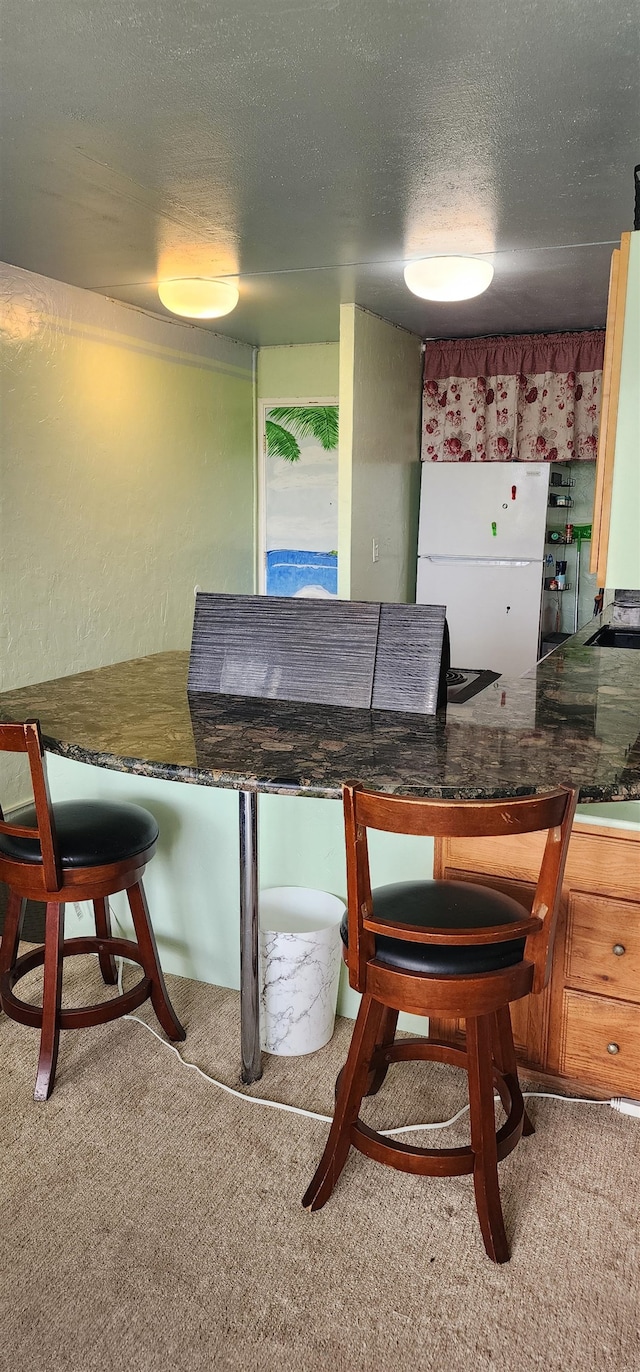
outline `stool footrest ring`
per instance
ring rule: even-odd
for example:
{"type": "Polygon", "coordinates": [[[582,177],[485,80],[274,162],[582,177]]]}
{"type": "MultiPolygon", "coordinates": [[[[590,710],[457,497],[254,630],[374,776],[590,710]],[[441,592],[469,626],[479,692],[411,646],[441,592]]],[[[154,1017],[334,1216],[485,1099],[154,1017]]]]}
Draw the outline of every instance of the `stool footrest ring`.
{"type": "MultiPolygon", "coordinates": [[[[446,1176],[473,1174],[476,1154],[470,1146],[436,1149],[424,1148],[392,1140],[369,1127],[359,1118],[351,1125],[350,1142],[357,1150],[377,1161],[399,1170],[418,1175],[446,1176]]],[[[434,1060],[467,1069],[467,1054],[464,1049],[436,1040],[410,1039],[399,1041],[378,1050],[370,1062],[373,1067],[378,1063],[417,1060],[434,1060]]],[[[522,1135],[525,1113],[524,1103],[518,1081],[510,1074],[501,1072],[494,1066],[494,1080],[508,1113],[506,1121],[496,1133],[498,1162],[504,1159],[516,1146],[522,1135]]]]}
{"type": "MultiPolygon", "coordinates": [[[[92,1005],[63,1009],[59,1013],[59,1028],[64,1029],[90,1027],[117,1019],[139,1007],[150,996],[151,984],[149,977],[145,975],[134,987],[120,995],[92,1005]]],[[[39,947],[17,959],[13,967],[0,978],[0,998],[4,1012],[12,1019],[32,1027],[42,1027],[42,1007],[26,1002],[13,994],[14,984],[28,973],[44,963],[44,947],[39,947]]],[[[96,954],[103,950],[115,956],[121,956],[142,965],[140,949],[136,943],[128,939],[87,937],[64,940],[62,947],[62,957],[86,954],[96,954]]]]}

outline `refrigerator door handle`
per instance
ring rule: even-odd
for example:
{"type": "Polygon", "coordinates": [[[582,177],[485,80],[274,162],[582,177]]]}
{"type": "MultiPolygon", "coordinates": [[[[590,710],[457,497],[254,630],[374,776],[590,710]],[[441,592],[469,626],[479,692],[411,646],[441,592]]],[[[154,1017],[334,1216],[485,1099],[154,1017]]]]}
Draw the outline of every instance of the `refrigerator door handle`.
{"type": "Polygon", "coordinates": [[[542,559],[495,558],[485,557],[446,555],[420,554],[419,559],[439,565],[496,566],[505,566],[509,567],[526,566],[539,562],[542,566],[542,559]]]}

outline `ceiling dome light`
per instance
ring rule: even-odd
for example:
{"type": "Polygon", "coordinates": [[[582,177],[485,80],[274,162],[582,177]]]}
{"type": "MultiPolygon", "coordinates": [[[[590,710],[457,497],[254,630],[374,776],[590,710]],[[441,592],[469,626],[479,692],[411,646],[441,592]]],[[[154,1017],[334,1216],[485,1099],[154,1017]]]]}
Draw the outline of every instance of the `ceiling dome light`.
{"type": "Polygon", "coordinates": [[[227,281],[216,280],[208,278],[177,278],[159,282],[157,287],[159,298],[166,309],[175,314],[191,319],[210,319],[223,316],[231,312],[237,305],[239,298],[239,291],[236,285],[227,281]]]}
{"type": "Polygon", "coordinates": [[[484,292],[491,283],[495,270],[489,262],[481,258],[457,256],[435,256],[408,263],[404,270],[404,276],[407,287],[417,296],[434,301],[452,301],[470,299],[484,292]]]}

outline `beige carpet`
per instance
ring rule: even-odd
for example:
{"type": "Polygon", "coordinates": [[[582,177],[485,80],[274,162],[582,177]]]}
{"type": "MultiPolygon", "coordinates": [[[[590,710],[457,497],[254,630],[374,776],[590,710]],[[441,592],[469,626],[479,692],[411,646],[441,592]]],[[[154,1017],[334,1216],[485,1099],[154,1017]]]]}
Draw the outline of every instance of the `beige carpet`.
{"type": "MultiPolygon", "coordinates": [[[[191,1372],[245,1369],[257,1372],[382,1372],[396,1368],[442,1372],[502,1372],[556,1369],[571,1372],[624,1372],[640,1365],[638,1329],[639,1124],[604,1108],[533,1101],[531,1111],[538,1130],[500,1166],[505,1217],[513,1248],[511,1263],[499,1269],[486,1259],[477,1225],[471,1179],[424,1180],[393,1172],[353,1153],[330,1203],[314,1217],[302,1211],[300,1200],[324,1145],[325,1124],[235,1101],[188,1072],[140,1026],[126,1021],[62,1036],[57,1087],[48,1105],[32,1101],[38,1033],[1,1017],[0,1115],[0,1364],[10,1372],[191,1372]]],[[[230,1084],[237,1084],[239,998],[232,992],[169,978],[174,1002],[189,1031],[184,1054],[230,1084]]],[[[464,1100],[463,1078],[448,1068],[418,1064],[394,1068],[379,1096],[366,1106],[369,1121],[388,1125],[448,1117],[464,1100]]],[[[328,1049],[299,1060],[267,1058],[263,1080],[254,1091],[326,1113],[352,1025],[342,1020],[328,1049]]],[[[97,978],[90,959],[69,963],[74,1003],[90,998],[97,978]]],[[[464,1141],[458,1127],[430,1140],[464,1141]]]]}

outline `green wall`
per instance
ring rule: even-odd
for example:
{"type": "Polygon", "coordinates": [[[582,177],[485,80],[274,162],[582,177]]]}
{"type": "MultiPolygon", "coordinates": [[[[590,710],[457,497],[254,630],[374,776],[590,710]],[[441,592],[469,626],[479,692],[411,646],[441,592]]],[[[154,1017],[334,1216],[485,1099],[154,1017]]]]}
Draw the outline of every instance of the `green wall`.
{"type": "Polygon", "coordinates": [[[329,343],[318,344],[263,347],[258,350],[257,379],[257,400],[282,399],[328,399],[338,396],[339,374],[339,343],[329,343]]]}
{"type": "Polygon", "coordinates": [[[340,386],[339,595],[353,599],[405,602],[415,599],[415,586],[420,464],[419,454],[422,383],[421,339],[356,306],[348,304],[340,306],[340,386]]]}
{"type": "Polygon", "coordinates": [[[24,338],[3,330],[2,481],[2,583],[5,614],[2,659],[3,689],[162,649],[189,646],[195,585],[239,591],[252,589],[254,459],[251,349],[195,328],[154,319],[94,294],[13,269],[5,269],[3,287],[19,308],[22,299],[31,302],[30,331],[24,338]]]}

